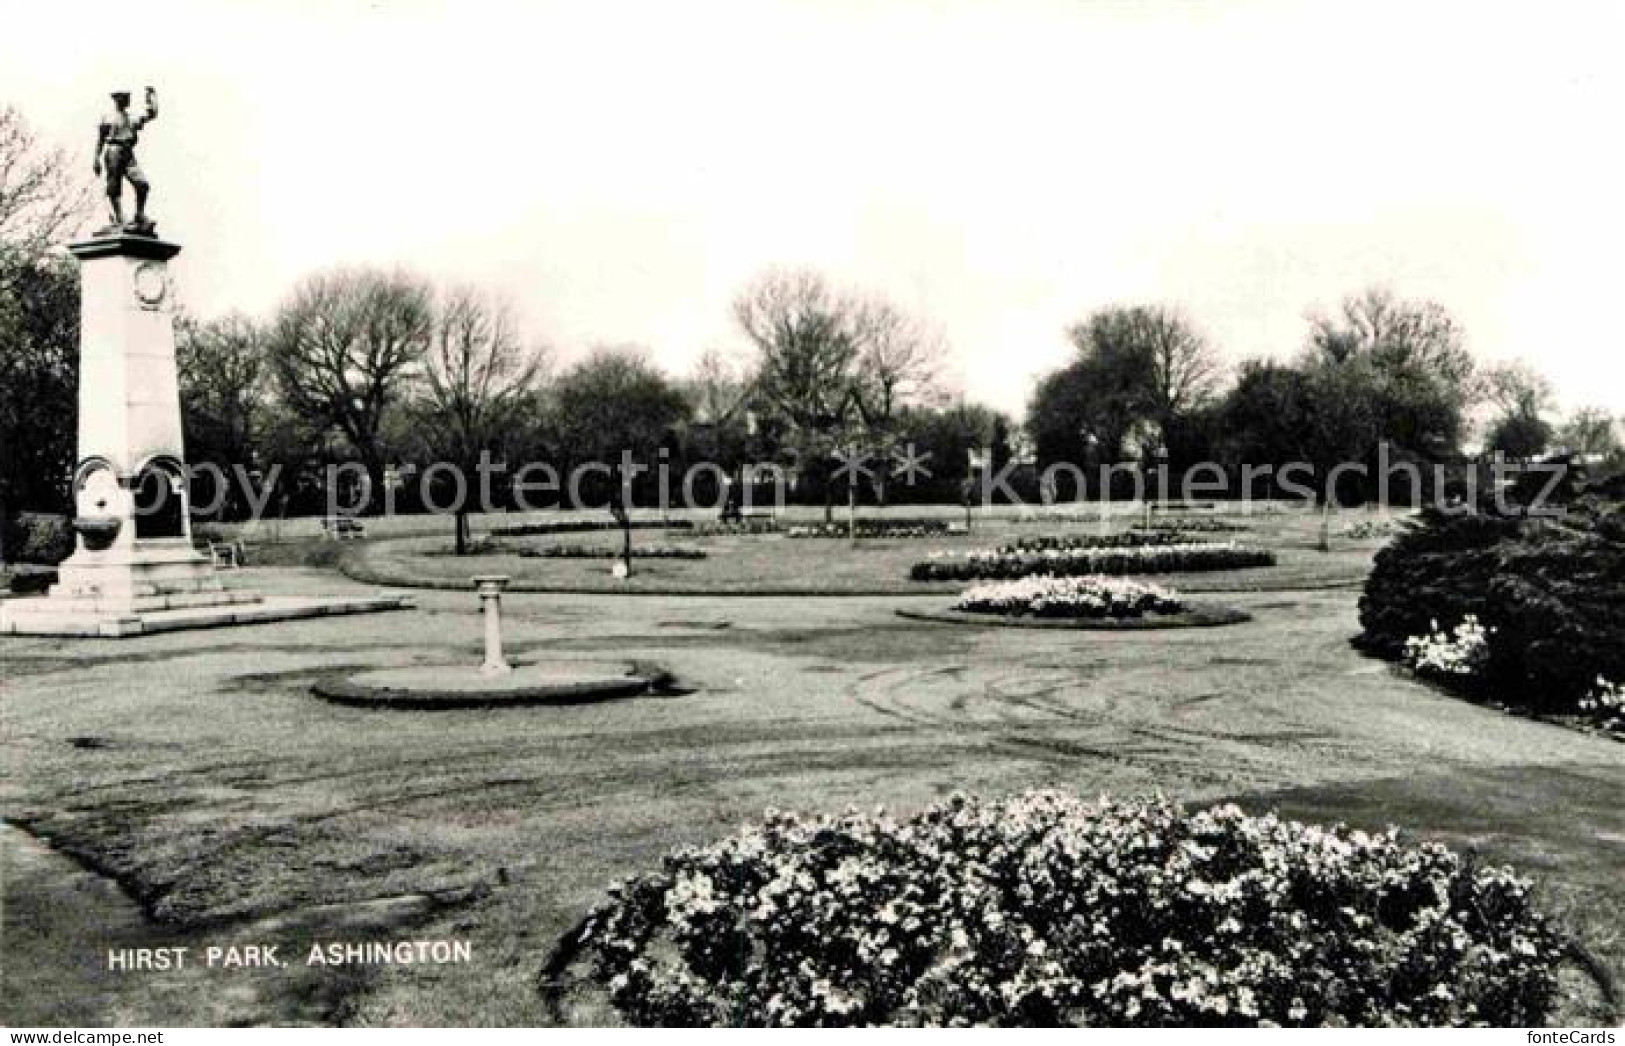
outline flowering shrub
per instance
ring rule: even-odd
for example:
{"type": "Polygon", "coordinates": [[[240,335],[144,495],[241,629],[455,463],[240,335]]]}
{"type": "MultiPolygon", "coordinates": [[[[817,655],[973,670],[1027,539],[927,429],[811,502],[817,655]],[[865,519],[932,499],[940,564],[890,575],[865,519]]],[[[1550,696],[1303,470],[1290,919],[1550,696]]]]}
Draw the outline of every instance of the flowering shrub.
{"type": "MultiPolygon", "coordinates": [[[[536,558],[585,559],[621,559],[621,549],[599,546],[563,545],[523,549],[519,554],[523,557],[536,558]]],[[[704,550],[677,546],[646,545],[633,547],[631,554],[633,558],[698,560],[706,558],[707,554],[704,550]]]]}
{"type": "Polygon", "coordinates": [[[1613,683],[1601,676],[1597,676],[1594,688],[1577,704],[1581,712],[1595,717],[1598,726],[1610,732],[1625,734],[1625,685],[1613,683]]]}
{"type": "Polygon", "coordinates": [[[1011,547],[962,553],[941,552],[911,568],[910,577],[916,581],[963,581],[1023,578],[1040,574],[1057,577],[1101,574],[1114,575],[1233,569],[1274,565],[1275,555],[1268,550],[1231,543],[1155,543],[1121,548],[1101,548],[1084,545],[1026,551],[1011,547]]]}
{"type": "Polygon", "coordinates": [[[1394,534],[1398,528],[1394,521],[1388,520],[1360,520],[1349,525],[1341,532],[1344,537],[1353,540],[1363,540],[1375,538],[1385,538],[1394,534]]]}
{"type": "Polygon", "coordinates": [[[1086,802],[1050,791],[999,801],[956,796],[905,821],[878,813],[812,817],[777,814],[719,843],[675,852],[660,871],[610,887],[610,897],[560,943],[549,970],[581,960],[624,1018],[641,1025],[1539,1025],[1556,1001],[1555,969],[1567,945],[1531,905],[1529,884],[1507,869],[1482,867],[1436,844],[1403,845],[1397,837],[1246,815],[1232,804],[1189,814],[1163,800],[1086,802]]]}
{"type": "Polygon", "coordinates": [[[696,537],[713,536],[744,536],[777,533],[779,528],[775,519],[741,519],[737,520],[696,523],[689,528],[690,533],[696,537]]]}
{"type": "Polygon", "coordinates": [[[1440,630],[1437,621],[1430,622],[1430,631],[1425,635],[1413,636],[1406,641],[1403,656],[1405,663],[1419,674],[1440,677],[1470,678],[1481,674],[1490,657],[1489,637],[1495,631],[1481,624],[1475,615],[1469,614],[1451,630],[1440,630]]]}
{"type": "Polygon", "coordinates": [[[1176,593],[1164,587],[1115,578],[1091,576],[1072,578],[1039,577],[975,585],[962,594],[952,608],[962,612],[1053,618],[1138,618],[1148,614],[1178,614],[1184,609],[1176,593]]]}

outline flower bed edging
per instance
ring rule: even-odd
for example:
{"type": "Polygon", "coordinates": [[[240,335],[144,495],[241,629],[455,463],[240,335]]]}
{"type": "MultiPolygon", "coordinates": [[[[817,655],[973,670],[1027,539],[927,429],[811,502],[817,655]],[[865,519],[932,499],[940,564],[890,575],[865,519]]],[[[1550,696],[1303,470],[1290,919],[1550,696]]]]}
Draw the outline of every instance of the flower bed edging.
{"type": "MultiPolygon", "coordinates": [[[[622,551],[618,548],[572,545],[556,545],[520,549],[518,553],[520,558],[610,560],[622,558],[622,551]]],[[[633,546],[630,556],[634,559],[670,560],[702,560],[708,557],[704,549],[672,546],[633,546]]]]}

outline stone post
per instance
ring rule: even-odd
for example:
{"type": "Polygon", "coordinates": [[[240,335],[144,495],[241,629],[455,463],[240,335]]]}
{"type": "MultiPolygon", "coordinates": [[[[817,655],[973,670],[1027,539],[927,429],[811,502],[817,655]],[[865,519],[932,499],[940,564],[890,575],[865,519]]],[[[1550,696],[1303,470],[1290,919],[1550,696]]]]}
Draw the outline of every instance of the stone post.
{"type": "Polygon", "coordinates": [[[513,670],[506,660],[503,651],[501,604],[502,592],[511,579],[507,576],[497,575],[486,575],[472,578],[481,600],[484,623],[485,651],[480,673],[485,676],[495,676],[507,674],[513,670]]]}

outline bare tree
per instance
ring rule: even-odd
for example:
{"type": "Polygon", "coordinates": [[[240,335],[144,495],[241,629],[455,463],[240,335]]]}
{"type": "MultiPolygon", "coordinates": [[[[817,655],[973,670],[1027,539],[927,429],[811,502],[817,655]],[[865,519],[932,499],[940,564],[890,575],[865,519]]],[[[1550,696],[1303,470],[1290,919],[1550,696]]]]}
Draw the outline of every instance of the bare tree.
{"type": "Polygon", "coordinates": [[[1535,418],[1551,407],[1552,389],[1550,381],[1526,361],[1518,360],[1492,366],[1485,371],[1482,384],[1485,396],[1501,413],[1504,418],[1535,418]]]}
{"type": "MultiPolygon", "coordinates": [[[[271,389],[271,372],[265,327],[248,317],[235,313],[203,322],[182,314],[176,321],[177,364],[188,461],[209,462],[228,472],[235,466],[246,466],[252,457],[266,416],[271,389]]],[[[232,506],[222,499],[222,514],[232,506]]]]}
{"type": "Polygon", "coordinates": [[[748,405],[751,382],[745,368],[721,350],[709,347],[700,355],[683,384],[697,418],[708,423],[721,425],[736,420],[739,414],[748,405]]]}
{"type": "Polygon", "coordinates": [[[1384,288],[1372,288],[1344,300],[1336,316],[1310,314],[1311,328],[1303,367],[1353,367],[1367,371],[1364,389],[1373,399],[1380,439],[1434,458],[1458,446],[1464,434],[1468,409],[1481,398],[1482,383],[1466,346],[1464,329],[1439,303],[1401,300],[1384,288]]]}
{"type": "Polygon", "coordinates": [[[853,328],[854,306],[850,300],[833,290],[821,276],[808,270],[773,270],[754,281],[733,303],[736,321],[760,352],[756,388],[786,421],[799,430],[822,431],[836,425],[850,408],[851,385],[861,346],[853,328]]]}
{"type": "Polygon", "coordinates": [[[278,383],[289,408],[317,428],[335,428],[343,433],[367,471],[372,499],[384,489],[385,448],[381,435],[387,411],[404,400],[407,387],[430,344],[434,328],[433,295],[427,283],[412,274],[368,269],[344,269],[318,274],[305,280],[281,307],[272,326],[271,345],[278,383]]]}
{"type": "Polygon", "coordinates": [[[31,263],[56,242],[76,232],[86,218],[90,196],[85,179],[72,173],[69,153],[41,143],[17,108],[0,106],[0,255],[0,290],[10,285],[8,274],[14,265],[31,263]]]}
{"type": "Polygon", "coordinates": [[[1151,434],[1153,443],[1163,443],[1174,424],[1211,399],[1224,369],[1215,349],[1181,312],[1161,304],[1103,307],[1068,329],[1067,336],[1078,351],[1078,358],[1039,387],[1032,409],[1034,425],[1047,454],[1062,456],[1081,433],[1090,436],[1096,452],[1113,461],[1123,452],[1128,437],[1137,427],[1151,434]]]}
{"type": "MultiPolygon", "coordinates": [[[[939,374],[947,348],[940,330],[882,298],[872,297],[858,302],[853,312],[853,331],[860,348],[852,381],[857,425],[854,435],[866,442],[877,457],[884,459],[897,438],[901,412],[910,407],[932,405],[941,394],[939,374]]],[[[885,503],[887,470],[882,466],[871,473],[875,497],[885,503]]]]}
{"type": "Polygon", "coordinates": [[[854,379],[862,347],[853,325],[854,307],[850,299],[831,288],[821,275],[807,270],[771,270],[751,282],[734,302],[734,318],[758,351],[755,389],[762,402],[786,427],[790,448],[804,474],[816,470],[825,473],[825,520],[833,516],[827,473],[832,453],[848,439],[847,426],[853,411],[854,379]]]}
{"type": "Polygon", "coordinates": [[[1332,362],[1343,362],[1360,355],[1369,356],[1376,365],[1390,371],[1412,368],[1426,371],[1456,390],[1463,403],[1475,399],[1474,364],[1465,346],[1465,332],[1456,320],[1437,302],[1400,300],[1387,288],[1373,287],[1343,300],[1336,316],[1311,314],[1311,347],[1332,362]]]}
{"type": "Polygon", "coordinates": [[[1619,419],[1606,408],[1593,406],[1579,408],[1572,413],[1562,428],[1560,438],[1570,452],[1587,458],[1606,457],[1615,454],[1620,450],[1619,419]]]}
{"type": "MultiPolygon", "coordinates": [[[[431,344],[424,357],[423,392],[416,413],[423,439],[433,456],[456,466],[467,483],[473,483],[482,463],[482,454],[501,455],[506,437],[534,400],[547,358],[543,350],[526,346],[520,338],[510,304],[464,286],[446,292],[438,305],[431,344]]],[[[456,555],[467,554],[469,539],[469,497],[463,497],[454,508],[456,555]]]]}
{"type": "Polygon", "coordinates": [[[1207,402],[1213,395],[1224,370],[1215,349],[1180,311],[1164,306],[1154,305],[1130,309],[1129,317],[1137,341],[1143,344],[1150,368],[1146,383],[1148,405],[1165,432],[1171,422],[1207,402]]]}
{"type": "MultiPolygon", "coordinates": [[[[820,274],[806,270],[772,270],[755,279],[734,302],[735,318],[759,352],[753,392],[787,429],[801,469],[827,465],[835,450],[868,457],[893,438],[902,409],[931,403],[939,392],[938,375],[946,347],[940,331],[881,297],[834,290],[820,274]]],[[[855,510],[857,468],[848,468],[849,509],[855,510]]],[[[883,469],[870,470],[879,495],[883,497],[883,469]]],[[[825,476],[826,521],[832,517],[831,490],[825,476]]]]}
{"type": "Polygon", "coordinates": [[[859,350],[854,378],[855,405],[867,427],[889,429],[901,407],[929,404],[939,394],[939,373],[947,348],[941,332],[882,298],[870,298],[854,308],[853,327],[859,350]]]}

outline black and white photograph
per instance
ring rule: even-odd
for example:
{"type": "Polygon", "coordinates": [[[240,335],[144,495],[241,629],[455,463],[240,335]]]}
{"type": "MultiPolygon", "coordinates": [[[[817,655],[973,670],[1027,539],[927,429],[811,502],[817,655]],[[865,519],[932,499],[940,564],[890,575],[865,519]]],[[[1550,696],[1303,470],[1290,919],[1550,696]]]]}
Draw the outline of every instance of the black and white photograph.
{"type": "Polygon", "coordinates": [[[1498,1029],[1505,1043],[1611,1046],[1625,1019],[1625,5],[1609,0],[1513,4],[1328,0],[0,0],[0,1019],[9,1043],[186,1043],[274,1027],[293,1037],[452,1028],[630,1036],[648,1028],[1135,1028],[1184,1042],[1213,1028],[1498,1029]]]}

